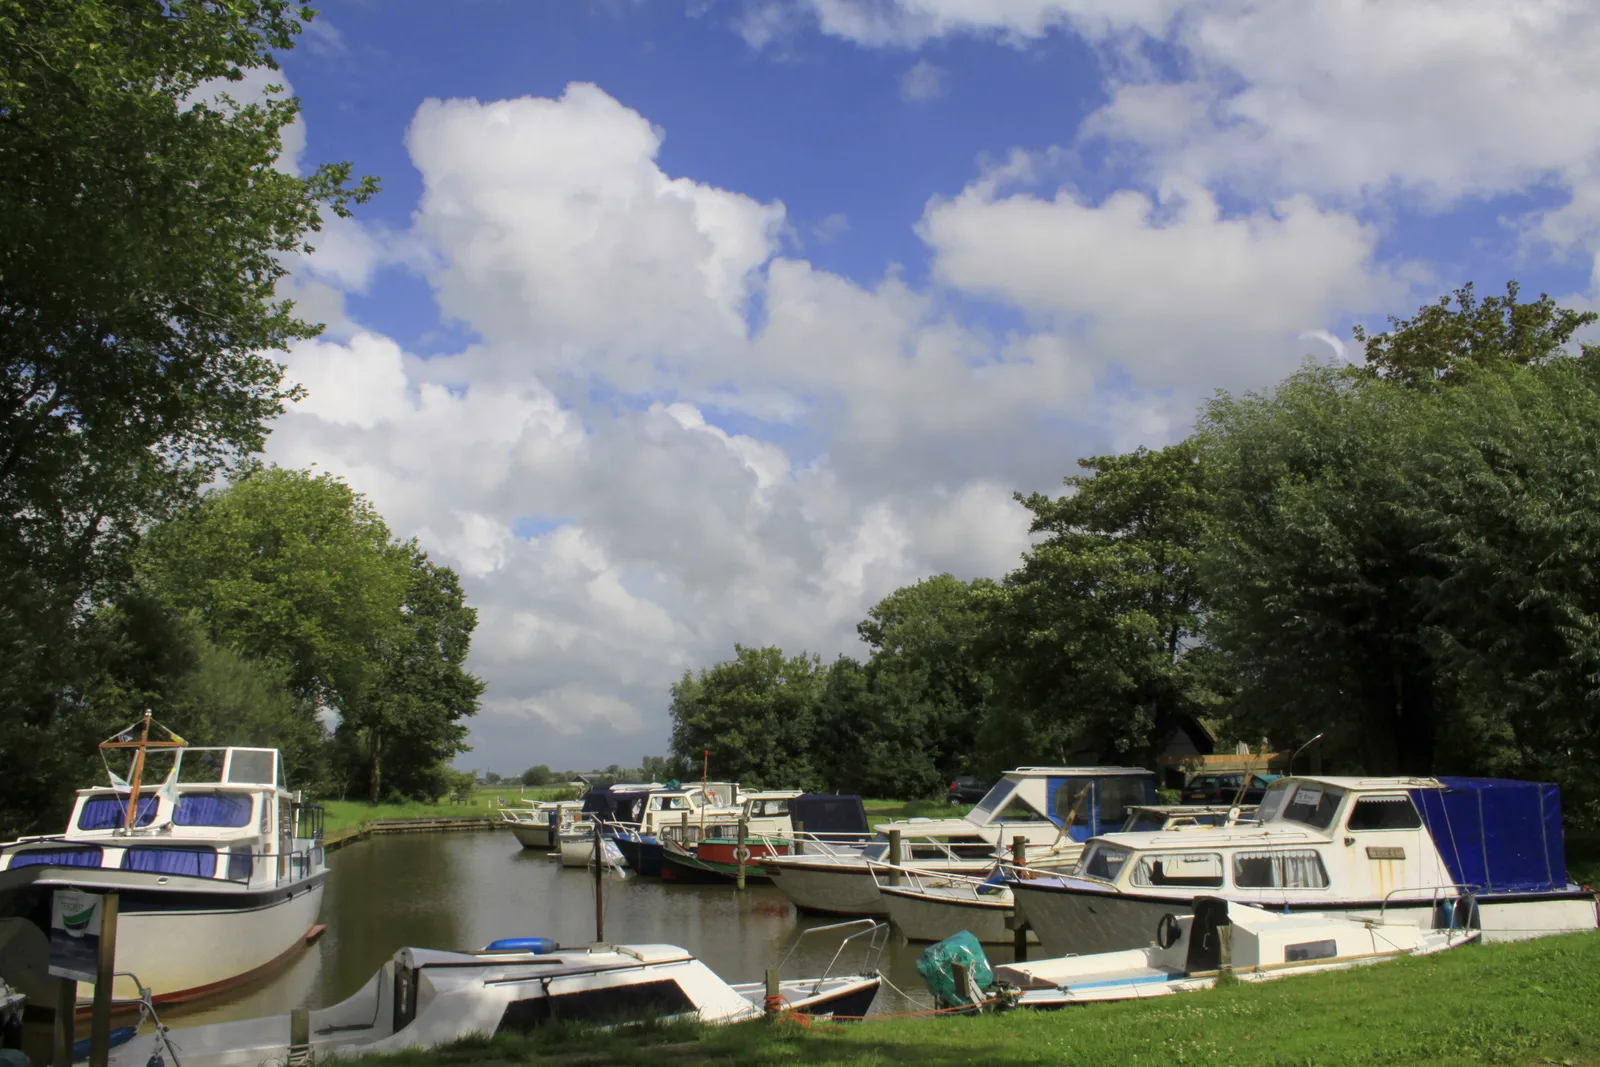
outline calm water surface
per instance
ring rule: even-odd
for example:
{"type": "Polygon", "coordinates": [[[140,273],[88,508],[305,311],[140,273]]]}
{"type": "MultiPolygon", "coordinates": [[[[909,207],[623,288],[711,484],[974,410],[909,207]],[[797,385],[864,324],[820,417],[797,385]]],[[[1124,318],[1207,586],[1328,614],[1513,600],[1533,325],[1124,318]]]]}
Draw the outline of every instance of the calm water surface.
{"type": "MultiPolygon", "coordinates": [[[[321,939],[275,975],[227,998],[163,1011],[166,1022],[184,1025],[282,1013],[302,1004],[320,1008],[353,994],[402,946],[474,950],[503,937],[546,936],[574,946],[593,941],[596,919],[591,872],[563,868],[542,854],[522,849],[508,832],[397,834],[371,838],[333,852],[320,920],[327,928],[321,939]]],[[[689,949],[729,982],[756,981],[785,954],[800,930],[839,921],[798,915],[780,891],[764,884],[739,893],[730,886],[686,886],[630,876],[626,881],[606,879],[605,935],[610,942],[669,943],[689,949]]],[[[916,1010],[929,1006],[914,963],[923,946],[909,944],[892,931],[878,969],[911,1000],[885,986],[874,1005],[874,1014],[916,1010]]],[[[837,947],[837,939],[827,934],[809,937],[784,969],[784,978],[822,974],[837,947]]],[[[991,961],[1009,961],[1009,949],[986,947],[991,961]]],[[[849,969],[859,970],[863,953],[857,947],[849,969]]]]}

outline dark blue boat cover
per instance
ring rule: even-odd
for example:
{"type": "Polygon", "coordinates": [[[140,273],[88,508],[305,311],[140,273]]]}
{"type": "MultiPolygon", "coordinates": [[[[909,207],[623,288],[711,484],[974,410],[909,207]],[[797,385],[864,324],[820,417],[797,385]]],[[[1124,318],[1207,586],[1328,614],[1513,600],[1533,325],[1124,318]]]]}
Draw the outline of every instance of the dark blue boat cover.
{"type": "Polygon", "coordinates": [[[1555,784],[1490,778],[1440,777],[1443,790],[1422,789],[1409,791],[1454,881],[1482,892],[1544,892],[1564,890],[1567,885],[1559,791],[1555,784]]]}
{"type": "Polygon", "coordinates": [[[857,795],[825,794],[804,794],[789,800],[789,812],[792,821],[801,825],[805,833],[826,840],[849,840],[853,836],[856,840],[870,832],[861,797],[857,795]]]}
{"type": "Polygon", "coordinates": [[[618,789],[611,787],[591,789],[583,798],[581,812],[599,815],[603,821],[638,821],[638,810],[652,790],[648,788],[618,789]]]}

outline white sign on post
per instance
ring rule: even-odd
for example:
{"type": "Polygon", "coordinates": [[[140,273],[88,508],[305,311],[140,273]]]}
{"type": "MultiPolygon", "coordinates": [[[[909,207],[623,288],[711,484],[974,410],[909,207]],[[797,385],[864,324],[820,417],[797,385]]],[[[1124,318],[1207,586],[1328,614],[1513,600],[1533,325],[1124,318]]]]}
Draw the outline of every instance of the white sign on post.
{"type": "Polygon", "coordinates": [[[91,983],[96,981],[104,897],[100,895],[67,889],[58,889],[53,893],[50,941],[49,972],[52,976],[91,983]]]}

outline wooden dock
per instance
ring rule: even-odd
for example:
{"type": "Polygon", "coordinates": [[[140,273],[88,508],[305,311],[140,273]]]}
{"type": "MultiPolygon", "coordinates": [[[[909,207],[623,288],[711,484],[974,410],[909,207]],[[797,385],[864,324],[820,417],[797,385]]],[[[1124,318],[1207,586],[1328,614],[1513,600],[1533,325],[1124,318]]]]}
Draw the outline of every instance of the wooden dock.
{"type": "Polygon", "coordinates": [[[408,819],[380,819],[370,820],[359,825],[330,832],[325,835],[323,845],[324,851],[333,851],[355,841],[382,834],[429,832],[451,832],[495,830],[502,824],[501,820],[487,816],[408,819]]]}

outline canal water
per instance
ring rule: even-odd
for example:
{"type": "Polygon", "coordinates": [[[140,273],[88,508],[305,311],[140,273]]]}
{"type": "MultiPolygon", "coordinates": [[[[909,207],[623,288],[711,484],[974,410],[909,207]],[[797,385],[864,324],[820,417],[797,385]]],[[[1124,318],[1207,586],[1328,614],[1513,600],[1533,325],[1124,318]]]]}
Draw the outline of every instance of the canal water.
{"type": "MultiPolygon", "coordinates": [[[[522,849],[508,832],[457,832],[379,835],[332,852],[320,921],[327,927],[321,938],[275,974],[226,998],[164,1010],[163,1021],[181,1026],[284,1013],[299,1005],[327,1006],[353,994],[401,947],[477,949],[500,937],[547,936],[577,946],[595,940],[595,910],[592,871],[564,868],[544,854],[522,849]]],[[[728,982],[760,981],[767,967],[777,965],[802,930],[841,920],[798,916],[783,893],[768,885],[750,886],[742,895],[731,886],[679,885],[633,876],[621,881],[609,875],[605,882],[605,935],[608,942],[665,943],[688,948],[728,982]]],[[[924,945],[909,944],[892,929],[877,968],[889,979],[874,1005],[874,1015],[921,1010],[931,1006],[914,964],[924,945]]],[[[785,978],[821,975],[839,946],[835,934],[807,936],[782,971],[785,978]]],[[[848,948],[835,969],[861,970],[867,937],[848,948]]],[[[1009,961],[1009,948],[985,947],[992,962],[1009,961]]]]}

